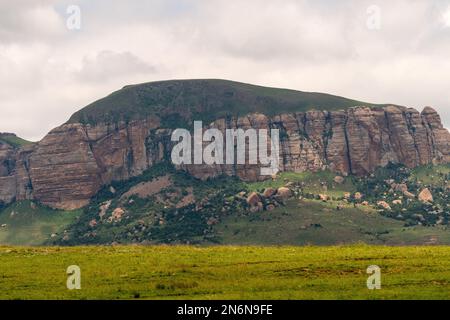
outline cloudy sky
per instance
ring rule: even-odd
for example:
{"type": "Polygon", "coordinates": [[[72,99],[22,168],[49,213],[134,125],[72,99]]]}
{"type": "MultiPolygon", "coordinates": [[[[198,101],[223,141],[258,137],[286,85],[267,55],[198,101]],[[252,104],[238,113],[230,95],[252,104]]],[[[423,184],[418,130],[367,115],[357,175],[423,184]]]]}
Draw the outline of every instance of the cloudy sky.
{"type": "Polygon", "coordinates": [[[71,114],[86,105],[128,84],[178,78],[220,78],[271,86],[331,93],[361,100],[379,103],[395,103],[420,109],[430,104],[441,113],[446,127],[450,127],[450,0],[362,0],[317,0],[313,1],[291,0],[268,1],[260,0],[63,0],[0,0],[0,131],[14,132],[28,139],[39,140],[51,129],[67,121],[71,114]],[[72,10],[71,5],[77,5],[81,14],[79,20],[72,10]]]}

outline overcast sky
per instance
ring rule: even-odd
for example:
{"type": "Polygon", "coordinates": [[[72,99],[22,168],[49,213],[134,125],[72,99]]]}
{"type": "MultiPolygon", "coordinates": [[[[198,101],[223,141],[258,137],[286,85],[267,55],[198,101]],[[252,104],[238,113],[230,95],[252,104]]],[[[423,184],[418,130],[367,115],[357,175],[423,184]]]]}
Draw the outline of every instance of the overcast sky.
{"type": "Polygon", "coordinates": [[[67,121],[71,114],[88,104],[128,84],[178,78],[221,78],[270,86],[330,93],[376,103],[394,103],[421,109],[429,104],[440,112],[446,127],[450,127],[450,0],[399,0],[379,1],[343,0],[287,1],[239,0],[79,0],[62,1],[50,0],[0,0],[0,131],[14,132],[27,139],[39,140],[51,129],[67,121]],[[67,21],[73,28],[74,16],[66,11],[69,5],[78,5],[81,11],[80,29],[68,29],[67,21]]]}

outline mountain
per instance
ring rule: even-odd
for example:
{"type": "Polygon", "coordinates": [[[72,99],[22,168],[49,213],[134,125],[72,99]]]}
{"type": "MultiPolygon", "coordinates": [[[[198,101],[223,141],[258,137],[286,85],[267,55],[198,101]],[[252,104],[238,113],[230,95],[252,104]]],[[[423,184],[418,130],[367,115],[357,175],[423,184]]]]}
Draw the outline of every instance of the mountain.
{"type": "MultiPolygon", "coordinates": [[[[281,130],[281,170],[285,172],[319,172],[327,169],[345,176],[350,175],[363,176],[391,163],[403,164],[409,168],[430,164],[441,164],[450,162],[450,134],[442,125],[439,115],[434,109],[427,107],[421,113],[414,109],[399,106],[370,104],[325,94],[262,87],[222,80],[177,80],[128,86],[86,107],[73,115],[68,122],[53,130],[39,142],[19,147],[0,141],[0,201],[4,204],[22,200],[33,200],[53,208],[69,210],[84,207],[103,188],[117,181],[125,181],[138,177],[157,165],[168,162],[173,144],[170,138],[174,128],[191,128],[194,120],[202,120],[211,127],[224,128],[252,128],[265,129],[276,128],[281,130]]],[[[221,176],[236,176],[245,181],[257,181],[265,179],[259,175],[259,168],[253,165],[183,166],[193,177],[204,179],[221,176]]]]}

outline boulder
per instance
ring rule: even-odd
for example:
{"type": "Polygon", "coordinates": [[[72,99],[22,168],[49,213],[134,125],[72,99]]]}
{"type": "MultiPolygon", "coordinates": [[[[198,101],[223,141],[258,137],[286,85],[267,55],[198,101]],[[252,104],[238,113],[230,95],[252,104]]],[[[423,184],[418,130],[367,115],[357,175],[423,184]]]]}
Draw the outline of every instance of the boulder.
{"type": "Polygon", "coordinates": [[[260,201],[261,203],[261,199],[258,193],[254,192],[252,192],[247,198],[247,204],[253,207],[257,206],[260,201]]]}
{"type": "Polygon", "coordinates": [[[329,196],[324,194],[319,194],[319,199],[324,202],[327,202],[329,200],[329,196]]]}
{"type": "Polygon", "coordinates": [[[292,196],[292,192],[289,188],[283,187],[282,187],[277,190],[277,195],[281,197],[284,200],[288,199],[292,196]]]}
{"type": "Polygon", "coordinates": [[[402,192],[403,193],[408,191],[408,188],[406,184],[394,184],[393,187],[394,190],[398,192],[402,192]]]}
{"type": "Polygon", "coordinates": [[[413,217],[418,220],[422,222],[425,222],[426,221],[423,215],[421,214],[414,214],[413,217]]]}
{"type": "Polygon", "coordinates": [[[258,202],[256,205],[251,207],[250,211],[253,212],[260,212],[264,210],[264,206],[263,206],[262,202],[258,202]]]}
{"type": "Polygon", "coordinates": [[[116,208],[113,212],[111,217],[113,221],[120,221],[122,218],[125,212],[122,208],[116,208]]]}
{"type": "Polygon", "coordinates": [[[354,195],[354,199],[357,200],[361,200],[363,197],[361,193],[360,192],[356,192],[354,195]]]}
{"type": "Polygon", "coordinates": [[[276,194],[277,192],[277,190],[273,188],[268,188],[264,190],[263,195],[265,198],[269,198],[276,194]]]}
{"type": "Polygon", "coordinates": [[[408,191],[404,191],[403,194],[406,198],[411,199],[415,199],[416,196],[412,193],[408,191]]]}
{"type": "Polygon", "coordinates": [[[383,201],[379,201],[378,200],[377,205],[380,207],[386,210],[391,210],[391,208],[389,204],[387,202],[383,201]]]}
{"type": "Polygon", "coordinates": [[[100,212],[99,213],[99,217],[102,219],[106,214],[106,213],[110,206],[112,202],[112,200],[108,200],[108,201],[102,203],[99,208],[100,212]]]}
{"type": "Polygon", "coordinates": [[[433,197],[429,189],[427,188],[425,188],[419,193],[418,198],[421,202],[429,203],[433,202],[433,197]]]}
{"type": "Polygon", "coordinates": [[[344,183],[345,180],[344,177],[340,176],[336,176],[334,179],[334,182],[338,184],[340,184],[344,183]]]}

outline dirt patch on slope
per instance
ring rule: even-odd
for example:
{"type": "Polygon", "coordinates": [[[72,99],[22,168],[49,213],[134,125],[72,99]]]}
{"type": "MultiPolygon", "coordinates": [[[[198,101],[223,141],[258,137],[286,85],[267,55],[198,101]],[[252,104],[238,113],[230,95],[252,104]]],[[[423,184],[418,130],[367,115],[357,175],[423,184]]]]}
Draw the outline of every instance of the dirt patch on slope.
{"type": "Polygon", "coordinates": [[[125,193],[121,196],[120,200],[126,199],[134,195],[144,199],[149,197],[160,192],[164,189],[172,185],[172,182],[169,175],[164,175],[166,176],[159,177],[151,181],[147,182],[143,182],[136,185],[131,188],[125,193]]]}

